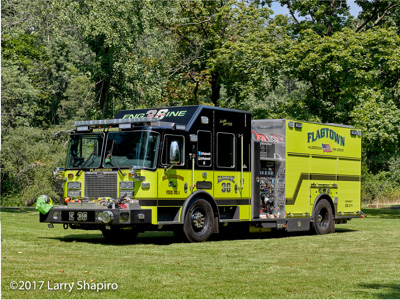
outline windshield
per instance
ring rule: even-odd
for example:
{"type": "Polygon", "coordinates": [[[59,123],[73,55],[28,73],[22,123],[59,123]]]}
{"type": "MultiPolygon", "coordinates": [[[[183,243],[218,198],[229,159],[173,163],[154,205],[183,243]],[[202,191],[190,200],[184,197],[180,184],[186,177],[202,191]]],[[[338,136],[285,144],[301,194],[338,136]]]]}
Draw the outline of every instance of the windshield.
{"type": "Polygon", "coordinates": [[[145,131],[137,131],[133,132],[117,132],[109,133],[107,142],[106,157],[104,163],[104,167],[126,167],[135,166],[153,169],[156,167],[156,162],[159,140],[159,134],[155,132],[145,131]]]}
{"type": "Polygon", "coordinates": [[[69,151],[67,159],[67,168],[96,168],[100,166],[101,158],[101,153],[103,145],[104,134],[100,133],[98,134],[81,134],[71,135],[69,146],[69,151]]]}

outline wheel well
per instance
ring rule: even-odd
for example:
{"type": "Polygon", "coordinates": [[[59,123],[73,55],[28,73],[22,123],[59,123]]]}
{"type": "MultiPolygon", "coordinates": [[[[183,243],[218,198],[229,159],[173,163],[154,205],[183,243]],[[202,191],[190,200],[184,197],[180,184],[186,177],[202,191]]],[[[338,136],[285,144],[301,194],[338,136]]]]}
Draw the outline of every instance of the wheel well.
{"type": "Polygon", "coordinates": [[[213,197],[209,194],[205,192],[198,191],[193,194],[189,197],[187,199],[183,205],[182,210],[181,217],[181,221],[183,221],[187,210],[194,201],[199,199],[203,199],[210,203],[214,213],[214,217],[218,217],[218,221],[220,217],[219,215],[219,211],[216,203],[213,197]]]}
{"type": "Polygon", "coordinates": [[[312,214],[314,214],[315,208],[319,201],[323,199],[326,199],[329,203],[332,209],[332,212],[335,219],[335,217],[336,213],[332,198],[327,194],[320,194],[316,199],[314,202],[313,208],[312,210],[312,214]]]}

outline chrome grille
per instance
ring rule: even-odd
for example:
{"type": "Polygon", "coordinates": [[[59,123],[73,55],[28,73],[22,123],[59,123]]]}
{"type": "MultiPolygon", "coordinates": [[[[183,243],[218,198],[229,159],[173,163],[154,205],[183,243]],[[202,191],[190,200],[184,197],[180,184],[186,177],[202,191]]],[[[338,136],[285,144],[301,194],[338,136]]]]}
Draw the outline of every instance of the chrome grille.
{"type": "Polygon", "coordinates": [[[117,172],[85,172],[85,197],[106,197],[117,198],[118,189],[118,185],[117,172]]]}

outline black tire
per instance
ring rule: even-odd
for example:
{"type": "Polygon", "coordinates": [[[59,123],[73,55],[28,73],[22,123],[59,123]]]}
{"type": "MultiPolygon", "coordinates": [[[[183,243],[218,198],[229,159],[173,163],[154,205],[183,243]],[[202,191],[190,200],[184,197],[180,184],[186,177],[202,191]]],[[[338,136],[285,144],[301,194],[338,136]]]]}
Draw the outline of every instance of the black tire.
{"type": "Polygon", "coordinates": [[[332,211],[332,207],[329,202],[329,201],[325,199],[321,199],[317,204],[314,211],[313,216],[313,224],[312,228],[315,233],[319,235],[327,234],[336,232],[335,231],[335,227],[334,216],[332,211]]]}
{"type": "Polygon", "coordinates": [[[135,241],[138,234],[138,230],[131,229],[127,230],[116,227],[111,227],[111,229],[105,229],[105,228],[101,230],[104,237],[108,242],[129,243],[133,242],[135,241]]]}
{"type": "Polygon", "coordinates": [[[213,233],[214,213],[210,203],[203,199],[197,199],[192,203],[187,211],[185,216],[184,225],[183,229],[185,236],[189,242],[203,242],[208,240],[213,233]]]}

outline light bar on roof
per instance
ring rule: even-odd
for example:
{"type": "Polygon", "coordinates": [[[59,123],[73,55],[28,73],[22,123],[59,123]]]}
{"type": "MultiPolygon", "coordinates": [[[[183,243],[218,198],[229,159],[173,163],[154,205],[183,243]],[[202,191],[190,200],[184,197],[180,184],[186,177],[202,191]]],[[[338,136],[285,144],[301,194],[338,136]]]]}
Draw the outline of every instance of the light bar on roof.
{"type": "Polygon", "coordinates": [[[120,125],[119,123],[119,128],[122,129],[130,129],[132,128],[132,124],[130,123],[121,123],[120,125]]]}
{"type": "Polygon", "coordinates": [[[137,118],[117,119],[96,120],[82,121],[75,121],[74,124],[76,126],[109,126],[123,124],[145,123],[151,122],[158,121],[158,118],[152,117],[144,117],[142,118],[137,118]]]}
{"type": "Polygon", "coordinates": [[[89,131],[89,126],[77,126],[77,131],[89,131]]]}

